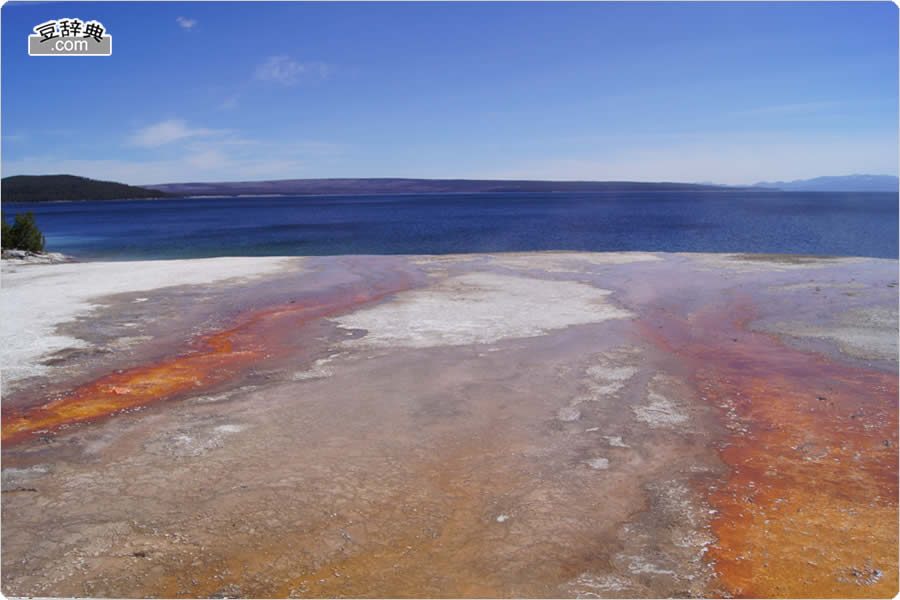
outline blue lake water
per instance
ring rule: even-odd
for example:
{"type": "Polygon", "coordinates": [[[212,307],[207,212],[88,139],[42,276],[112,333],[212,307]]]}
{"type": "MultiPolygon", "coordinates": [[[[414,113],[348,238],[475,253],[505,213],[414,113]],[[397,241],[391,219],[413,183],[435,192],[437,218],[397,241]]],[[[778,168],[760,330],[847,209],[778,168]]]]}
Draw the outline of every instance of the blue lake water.
{"type": "Polygon", "coordinates": [[[123,260],[252,255],[420,254],[543,250],[791,253],[898,258],[898,194],[889,193],[802,193],[711,191],[709,192],[498,193],[482,194],[208,198],[23,204],[3,203],[8,223],[16,212],[33,210],[47,241],[47,248],[83,259],[123,260]]]}

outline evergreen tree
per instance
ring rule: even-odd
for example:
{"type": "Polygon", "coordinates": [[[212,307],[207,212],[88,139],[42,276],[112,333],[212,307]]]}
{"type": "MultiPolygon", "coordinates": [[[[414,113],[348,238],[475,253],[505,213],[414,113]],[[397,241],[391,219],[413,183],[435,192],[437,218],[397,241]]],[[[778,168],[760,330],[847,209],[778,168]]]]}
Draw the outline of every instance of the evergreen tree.
{"type": "Polygon", "coordinates": [[[26,213],[20,213],[16,214],[14,223],[10,228],[4,220],[3,235],[3,240],[2,244],[3,248],[12,248],[36,252],[43,252],[45,244],[45,238],[36,225],[34,215],[31,210],[26,213]]]}
{"type": "Polygon", "coordinates": [[[13,248],[12,243],[11,226],[7,223],[5,219],[5,215],[0,212],[0,221],[2,221],[2,233],[0,233],[0,242],[2,242],[2,249],[13,248]]]}

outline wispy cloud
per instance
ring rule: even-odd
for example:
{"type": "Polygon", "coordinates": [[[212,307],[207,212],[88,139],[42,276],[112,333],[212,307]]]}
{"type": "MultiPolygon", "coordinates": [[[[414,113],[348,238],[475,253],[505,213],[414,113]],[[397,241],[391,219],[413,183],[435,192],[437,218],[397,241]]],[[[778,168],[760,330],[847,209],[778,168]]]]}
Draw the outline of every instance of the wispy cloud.
{"type": "Polygon", "coordinates": [[[209,153],[205,154],[192,154],[180,159],[137,161],[113,159],[57,159],[49,157],[29,157],[24,159],[4,162],[4,175],[68,173],[103,180],[116,181],[137,185],[193,181],[233,181],[251,179],[272,179],[311,176],[315,173],[306,162],[298,159],[286,159],[273,157],[232,159],[209,153]]]}
{"type": "Polygon", "coordinates": [[[17,134],[13,135],[2,135],[2,141],[9,142],[22,141],[26,139],[26,136],[22,134],[17,134]]]}
{"type": "Polygon", "coordinates": [[[188,31],[189,31],[197,24],[197,20],[193,19],[186,18],[181,16],[176,17],[176,21],[180,27],[188,31]]]}
{"type": "Polygon", "coordinates": [[[222,101],[219,105],[219,109],[224,110],[232,110],[238,107],[239,98],[236,94],[229,97],[222,101]]]}
{"type": "Polygon", "coordinates": [[[816,112],[824,110],[838,106],[841,103],[834,101],[820,101],[818,102],[797,103],[765,106],[741,110],[732,112],[731,114],[747,116],[756,115],[767,115],[790,114],[816,112]]]}
{"type": "Polygon", "coordinates": [[[870,172],[875,173],[896,173],[898,156],[896,136],[782,136],[767,133],[734,135],[727,138],[715,137],[693,139],[682,142],[662,137],[656,142],[577,156],[548,156],[542,159],[495,170],[466,173],[465,177],[511,179],[527,178],[536,179],[667,181],[688,182],[713,181],[717,183],[743,185],[763,181],[806,179],[830,173],[870,172]]]}
{"type": "Polygon", "coordinates": [[[318,156],[322,157],[331,156],[337,156],[342,154],[346,151],[347,147],[343,144],[313,140],[298,140],[291,143],[281,146],[293,152],[309,156],[318,156]]]}
{"type": "Polygon", "coordinates": [[[329,75],[331,68],[327,65],[318,61],[299,62],[290,57],[282,55],[269,57],[256,68],[255,76],[258,80],[275,82],[284,85],[295,85],[303,79],[323,79],[329,75]]]}
{"type": "Polygon", "coordinates": [[[125,152],[120,158],[73,159],[63,155],[33,155],[13,160],[5,158],[2,164],[4,175],[66,173],[139,185],[143,184],[194,181],[230,181],[252,179],[277,179],[315,176],[324,165],[334,164],[343,150],[342,145],[314,139],[292,139],[284,141],[248,139],[231,130],[191,129],[184,127],[181,132],[217,132],[215,136],[190,138],[186,142],[153,150],[150,157],[131,157],[125,152]]]}
{"type": "Polygon", "coordinates": [[[232,162],[221,151],[214,149],[210,149],[188,155],[185,160],[190,166],[196,169],[203,170],[219,169],[227,167],[232,162]]]}
{"type": "Polygon", "coordinates": [[[189,128],[184,120],[173,119],[160,122],[138,130],[128,138],[129,145],[148,148],[157,147],[187,138],[225,133],[221,130],[199,128],[195,129],[189,128]]]}

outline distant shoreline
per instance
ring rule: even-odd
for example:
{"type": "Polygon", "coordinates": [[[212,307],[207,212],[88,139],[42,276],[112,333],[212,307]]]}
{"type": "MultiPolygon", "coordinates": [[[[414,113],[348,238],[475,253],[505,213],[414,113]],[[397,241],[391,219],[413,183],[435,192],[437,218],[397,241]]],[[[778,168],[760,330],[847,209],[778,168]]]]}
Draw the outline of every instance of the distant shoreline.
{"type": "Polygon", "coordinates": [[[443,194],[488,193],[548,193],[648,191],[657,190],[674,191],[729,190],[746,189],[738,187],[670,182],[592,181],[505,180],[425,179],[401,178],[356,178],[330,179],[294,179],[263,181],[225,182],[197,182],[144,185],[144,189],[152,189],[175,195],[188,197],[229,196],[235,197],[325,195],[443,194]]]}
{"type": "MultiPolygon", "coordinates": [[[[678,190],[662,189],[653,189],[649,190],[587,190],[574,192],[564,191],[506,191],[460,192],[372,192],[350,193],[299,193],[243,194],[175,195],[140,198],[90,199],[72,200],[18,201],[11,200],[2,202],[6,205],[62,204],[67,203],[152,201],[167,200],[208,200],[226,198],[284,198],[375,197],[420,196],[451,196],[474,195],[517,194],[525,195],[534,194],[563,194],[572,193],[587,194],[666,193],[678,190]]],[[[859,194],[864,195],[897,194],[891,191],[822,191],[812,190],[808,191],[784,190],[773,188],[720,188],[716,189],[708,189],[688,190],[692,193],[736,193],[740,192],[766,194],[859,194]]]]}
{"type": "Polygon", "coordinates": [[[267,198],[311,196],[379,196],[489,194],[582,194],[670,192],[694,193],[709,192],[779,193],[802,192],[833,192],[854,193],[881,192],[896,193],[897,177],[858,175],[842,177],[827,177],[791,182],[761,183],[750,186],[732,186],[704,183],[625,181],[586,181],[458,179],[374,178],[332,178],[226,182],[192,182],[132,186],[110,181],[100,181],[73,175],[19,175],[2,178],[2,197],[9,203],[76,201],[94,201],[177,198],[267,198]]]}

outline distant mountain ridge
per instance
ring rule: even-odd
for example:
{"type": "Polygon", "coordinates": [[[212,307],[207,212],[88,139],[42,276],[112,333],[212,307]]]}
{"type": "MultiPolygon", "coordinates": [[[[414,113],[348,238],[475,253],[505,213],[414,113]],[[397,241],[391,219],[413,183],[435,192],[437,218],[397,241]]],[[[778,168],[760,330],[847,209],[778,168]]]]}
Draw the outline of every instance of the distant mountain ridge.
{"type": "Polygon", "coordinates": [[[205,182],[158,184],[143,186],[181,196],[288,195],[341,194],[436,193],[530,192],[626,191],[659,190],[722,190],[723,186],[663,182],[657,183],[620,181],[622,182],[496,180],[431,179],[391,178],[296,179],[238,182],[205,182]]]}
{"type": "Polygon", "coordinates": [[[168,197],[166,193],[158,190],[132,186],[116,182],[102,181],[71,175],[20,175],[3,178],[0,184],[0,200],[7,202],[29,202],[107,200],[168,197]]]}
{"type": "Polygon", "coordinates": [[[778,181],[773,183],[767,182],[761,182],[754,185],[755,188],[776,189],[787,191],[816,191],[857,192],[867,191],[876,192],[900,192],[900,180],[897,176],[885,175],[854,174],[846,176],[825,176],[804,180],[796,180],[789,182],[778,181]]]}

